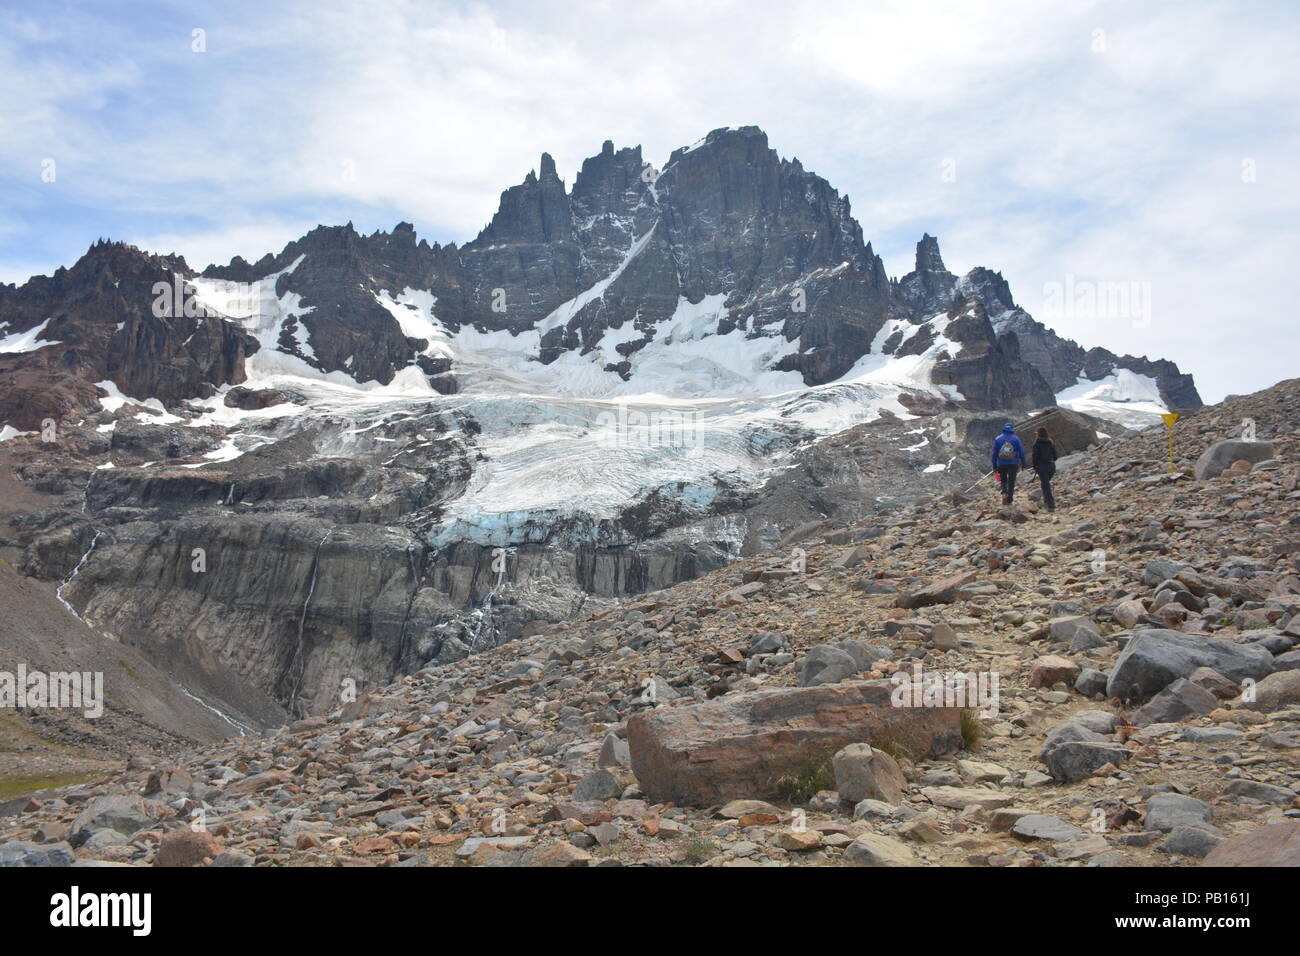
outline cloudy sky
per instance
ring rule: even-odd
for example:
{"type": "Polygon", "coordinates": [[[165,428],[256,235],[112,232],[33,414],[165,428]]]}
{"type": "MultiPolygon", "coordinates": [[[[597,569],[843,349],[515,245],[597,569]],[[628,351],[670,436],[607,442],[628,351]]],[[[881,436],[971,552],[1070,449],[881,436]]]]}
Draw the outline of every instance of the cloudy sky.
{"type": "Polygon", "coordinates": [[[758,124],[780,155],[797,158],[851,197],[856,216],[894,276],[908,272],[918,236],[936,234],[952,272],[982,264],[1004,272],[1020,304],[1082,345],[1170,358],[1194,374],[1207,401],[1295,376],[1300,355],[1290,280],[1300,254],[1300,9],[1290,3],[872,2],[585,0],[581,3],[228,0],[219,3],[0,1],[0,281],[13,282],[71,263],[100,235],[186,256],[192,266],[275,251],[319,222],[387,229],[404,218],[432,241],[466,241],[490,219],[502,189],[519,181],[549,150],[567,182],[608,137],[618,146],[640,144],[654,165],[717,126],[758,124]],[[1093,305],[1089,292],[1125,296],[1129,309],[1093,305]]]}

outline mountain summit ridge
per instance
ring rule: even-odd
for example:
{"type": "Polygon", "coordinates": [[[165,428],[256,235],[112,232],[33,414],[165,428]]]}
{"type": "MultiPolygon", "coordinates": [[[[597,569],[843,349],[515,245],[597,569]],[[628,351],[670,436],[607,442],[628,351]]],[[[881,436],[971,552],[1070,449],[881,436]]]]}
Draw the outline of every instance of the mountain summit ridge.
{"type": "MultiPolygon", "coordinates": [[[[937,237],[922,235],[913,272],[893,280],[852,214],[849,199],[797,160],[780,158],[758,126],[717,128],[691,146],[674,150],[661,170],[645,161],[640,146],[616,148],[610,140],[584,162],[569,189],[548,152],[522,182],[503,191],[495,214],[475,238],[460,246],[420,240],[410,222],[364,236],[349,224],[316,227],[275,254],[194,270],[180,256],[156,256],[120,243],[97,243],[73,267],[19,286],[0,286],[0,334],[27,333],[46,320],[30,351],[0,358],[0,380],[21,379],[23,402],[0,401],[0,422],[19,428],[95,409],[92,383],[110,380],[127,397],[172,402],[245,381],[244,359],[263,349],[289,356],[315,373],[386,385],[413,366],[440,392],[459,388],[460,341],[495,336],[492,346],[512,349],[524,370],[565,360],[578,374],[552,377],[583,382],[589,394],[630,394],[642,378],[653,392],[672,371],[645,376],[643,368],[697,362],[705,340],[729,354],[754,353],[738,363],[703,355],[723,367],[722,378],[770,382],[785,388],[816,386],[846,378],[869,356],[893,355],[903,326],[923,329],[913,344],[934,340],[930,320],[976,302],[990,325],[976,336],[999,382],[965,376],[956,355],[939,353],[935,368],[972,407],[1025,409],[1048,403],[1055,393],[1125,371],[1150,379],[1164,406],[1191,409],[1202,404],[1192,379],[1170,362],[1086,349],[1062,338],[1017,306],[1003,274],[981,266],[959,277],[946,270],[937,237]],[[202,301],[204,316],[155,316],[153,283],[120,283],[123,276],[176,282],[201,299],[204,281],[268,286],[257,294],[277,301],[274,327],[250,336],[250,316],[225,316],[218,301],[202,301]],[[165,376],[145,367],[174,363],[181,355],[182,370],[165,376]],[[678,357],[688,334],[692,352],[678,357]]],[[[708,395],[712,378],[687,393],[708,395]]]]}

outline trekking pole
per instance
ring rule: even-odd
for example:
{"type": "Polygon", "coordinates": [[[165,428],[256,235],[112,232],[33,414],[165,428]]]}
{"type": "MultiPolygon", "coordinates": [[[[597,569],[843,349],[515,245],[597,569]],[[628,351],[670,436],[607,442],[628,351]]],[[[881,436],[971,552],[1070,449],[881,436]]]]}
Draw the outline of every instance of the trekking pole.
{"type": "Polygon", "coordinates": [[[983,481],[994,473],[993,469],[991,471],[985,474],[961,494],[966,494],[979,485],[983,481]]]}

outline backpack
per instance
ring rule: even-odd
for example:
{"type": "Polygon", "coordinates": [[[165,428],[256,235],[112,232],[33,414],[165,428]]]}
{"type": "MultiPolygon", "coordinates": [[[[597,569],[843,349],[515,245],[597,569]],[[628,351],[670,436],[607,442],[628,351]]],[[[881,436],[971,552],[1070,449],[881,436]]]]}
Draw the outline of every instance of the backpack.
{"type": "Polygon", "coordinates": [[[1000,462],[1009,463],[1015,461],[1018,457],[1015,446],[1010,438],[1004,438],[1003,442],[998,451],[997,457],[1000,462]]]}

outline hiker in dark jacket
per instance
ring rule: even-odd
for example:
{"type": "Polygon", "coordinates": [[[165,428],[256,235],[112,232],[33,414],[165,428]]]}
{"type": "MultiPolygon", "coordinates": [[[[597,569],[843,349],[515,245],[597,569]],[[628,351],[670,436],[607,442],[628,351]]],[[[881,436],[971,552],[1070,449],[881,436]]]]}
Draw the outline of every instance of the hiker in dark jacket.
{"type": "Polygon", "coordinates": [[[1002,490],[1003,505],[1011,505],[1014,495],[1016,476],[1021,467],[1028,467],[1020,438],[1015,434],[1013,425],[1009,423],[1003,426],[1002,433],[995,438],[992,450],[993,467],[1000,479],[1002,490]]]}
{"type": "Polygon", "coordinates": [[[1051,482],[1055,472],[1057,455],[1054,444],[1051,440],[1045,427],[1038,427],[1037,438],[1032,448],[1032,466],[1039,478],[1044,502],[1049,512],[1055,512],[1055,501],[1051,486],[1051,482]]]}

